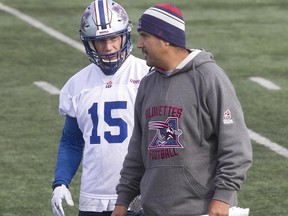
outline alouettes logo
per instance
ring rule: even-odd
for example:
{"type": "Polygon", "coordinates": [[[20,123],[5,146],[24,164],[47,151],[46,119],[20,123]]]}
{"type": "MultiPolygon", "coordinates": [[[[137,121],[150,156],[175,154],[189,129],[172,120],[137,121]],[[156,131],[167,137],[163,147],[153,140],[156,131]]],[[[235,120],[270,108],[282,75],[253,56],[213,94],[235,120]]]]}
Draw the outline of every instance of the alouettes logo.
{"type": "Polygon", "coordinates": [[[82,31],[86,31],[86,29],[90,27],[88,20],[91,15],[90,11],[88,10],[86,10],[83,15],[81,19],[81,23],[80,26],[81,24],[81,29],[82,31]]]}
{"type": "Polygon", "coordinates": [[[161,121],[150,121],[149,124],[149,130],[156,130],[156,134],[152,141],[149,145],[148,148],[149,150],[153,149],[166,148],[183,148],[182,144],[179,141],[179,137],[182,133],[182,130],[178,128],[178,118],[174,117],[169,117],[165,122],[161,121]]]}
{"type": "Polygon", "coordinates": [[[118,15],[119,20],[118,18],[119,21],[121,21],[122,19],[123,23],[127,22],[128,18],[127,14],[124,9],[124,8],[117,4],[114,4],[112,8],[112,10],[116,12],[118,15]]]}
{"type": "Polygon", "coordinates": [[[223,123],[226,124],[232,124],[233,122],[231,111],[229,109],[225,110],[225,111],[223,115],[223,123]]]}

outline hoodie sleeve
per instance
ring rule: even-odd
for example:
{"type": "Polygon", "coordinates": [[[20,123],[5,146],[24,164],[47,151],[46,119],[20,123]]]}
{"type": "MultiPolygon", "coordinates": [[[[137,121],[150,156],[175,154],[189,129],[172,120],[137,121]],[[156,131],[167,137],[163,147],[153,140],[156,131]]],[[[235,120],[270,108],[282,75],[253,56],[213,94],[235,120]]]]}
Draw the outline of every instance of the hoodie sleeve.
{"type": "Polygon", "coordinates": [[[118,196],[117,200],[116,205],[123,205],[128,207],[131,202],[136,196],[140,194],[140,182],[143,175],[145,171],[145,167],[144,166],[141,152],[142,132],[140,121],[141,115],[141,95],[140,91],[141,87],[141,83],[137,95],[135,102],[134,123],[133,133],[130,140],[128,148],[128,152],[125,158],[122,169],[120,173],[121,177],[120,176],[120,181],[116,188],[118,196]]]}
{"type": "Polygon", "coordinates": [[[239,191],[242,183],[246,177],[246,173],[252,164],[252,148],[242,109],[234,88],[228,77],[222,69],[216,63],[211,63],[204,66],[204,76],[206,76],[205,82],[206,88],[206,100],[207,106],[211,114],[212,120],[218,139],[218,163],[216,173],[215,182],[214,182],[216,190],[213,199],[221,200],[232,205],[233,197],[237,196],[237,191],[239,191]]]}

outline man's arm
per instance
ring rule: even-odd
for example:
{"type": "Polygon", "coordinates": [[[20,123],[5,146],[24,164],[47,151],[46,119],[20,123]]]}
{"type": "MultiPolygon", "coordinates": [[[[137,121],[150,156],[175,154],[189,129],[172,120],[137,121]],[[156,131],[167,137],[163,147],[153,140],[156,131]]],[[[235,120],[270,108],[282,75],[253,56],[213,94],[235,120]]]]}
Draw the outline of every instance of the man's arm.
{"type": "Polygon", "coordinates": [[[77,119],[69,116],[66,116],[65,123],[62,132],[62,134],[59,145],[58,152],[56,167],[55,172],[55,179],[53,183],[53,187],[63,184],[68,188],[70,183],[78,168],[81,162],[84,145],[83,135],[81,131],[78,126],[77,119]]]}
{"type": "Polygon", "coordinates": [[[233,85],[229,78],[219,66],[211,63],[210,70],[214,72],[205,71],[204,75],[207,88],[206,91],[207,106],[211,114],[211,118],[218,138],[218,161],[215,179],[215,188],[216,190],[213,199],[221,201],[230,204],[231,208],[234,204],[237,194],[240,189],[242,184],[246,177],[246,173],[252,164],[252,148],[250,139],[246,125],[244,120],[244,116],[242,108],[233,85]]]}

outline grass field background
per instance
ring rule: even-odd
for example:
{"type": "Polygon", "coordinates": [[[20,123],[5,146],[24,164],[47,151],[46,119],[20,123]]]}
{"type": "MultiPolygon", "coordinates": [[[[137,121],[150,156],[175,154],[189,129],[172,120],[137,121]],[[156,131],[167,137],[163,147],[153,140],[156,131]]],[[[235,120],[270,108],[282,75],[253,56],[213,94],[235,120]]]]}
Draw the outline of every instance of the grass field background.
{"type": "MultiPolygon", "coordinates": [[[[52,215],[50,206],[51,192],[58,142],[64,119],[58,116],[58,96],[49,94],[36,87],[32,82],[42,80],[61,88],[68,78],[89,63],[85,54],[57,40],[11,15],[0,10],[0,97],[1,101],[0,122],[0,216],[45,216],[52,215]]],[[[288,0],[192,0],[178,0],[174,2],[182,11],[186,20],[187,42],[189,48],[202,48],[213,53],[217,62],[227,73],[235,86],[244,111],[248,128],[288,149],[288,45],[287,40],[288,0]],[[270,80],[282,88],[276,91],[268,90],[250,81],[250,76],[260,76],[270,80]]],[[[239,194],[239,206],[250,208],[252,216],[288,216],[288,183],[288,159],[253,141],[254,163],[239,194]]],[[[81,14],[90,1],[84,0],[60,0],[56,1],[24,0],[0,0],[4,4],[19,10],[79,42],[78,31],[81,14]]],[[[168,2],[161,0],[156,1],[148,0],[143,1],[123,0],[118,2],[125,7],[134,26],[133,41],[136,46],[137,38],[136,28],[138,19],[143,11],[154,4],[168,2]]],[[[76,205],[72,208],[64,204],[66,216],[77,215],[79,184],[79,171],[73,180],[70,189],[76,205]]],[[[135,47],[132,54],[142,58],[141,52],[135,47]]]]}

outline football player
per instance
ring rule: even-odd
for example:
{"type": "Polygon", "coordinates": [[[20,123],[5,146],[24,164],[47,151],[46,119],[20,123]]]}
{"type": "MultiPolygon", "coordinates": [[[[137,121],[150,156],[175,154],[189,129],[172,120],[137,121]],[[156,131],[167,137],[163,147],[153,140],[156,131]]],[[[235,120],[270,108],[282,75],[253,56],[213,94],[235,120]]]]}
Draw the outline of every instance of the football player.
{"type": "MultiPolygon", "coordinates": [[[[87,56],[92,63],[70,78],[61,90],[59,106],[59,113],[66,118],[59,145],[53,186],[53,192],[51,202],[54,216],[64,215],[62,201],[66,200],[68,205],[73,206],[74,204],[69,190],[69,186],[82,160],[82,167],[79,204],[79,216],[98,216],[111,215],[117,197],[115,189],[120,177],[120,172],[124,158],[127,152],[128,144],[132,131],[134,120],[134,102],[140,81],[147,73],[149,69],[144,60],[137,58],[131,54],[132,46],[131,35],[132,25],[127,14],[122,6],[111,0],[95,0],[87,7],[82,16],[80,26],[80,37],[85,47],[87,56]]],[[[131,211],[127,215],[140,215],[142,214],[131,211]]]]}

